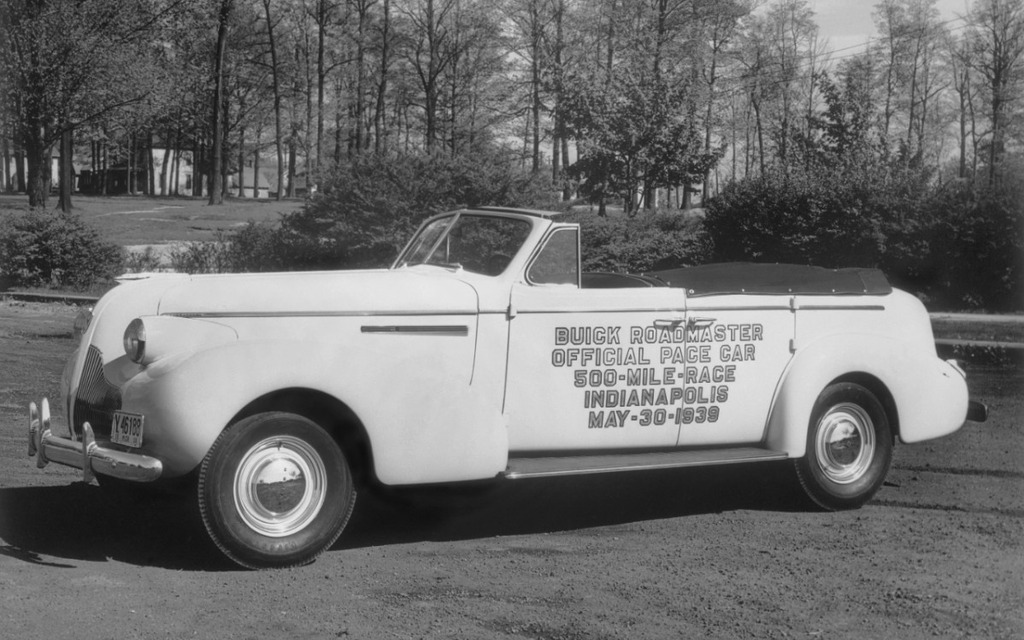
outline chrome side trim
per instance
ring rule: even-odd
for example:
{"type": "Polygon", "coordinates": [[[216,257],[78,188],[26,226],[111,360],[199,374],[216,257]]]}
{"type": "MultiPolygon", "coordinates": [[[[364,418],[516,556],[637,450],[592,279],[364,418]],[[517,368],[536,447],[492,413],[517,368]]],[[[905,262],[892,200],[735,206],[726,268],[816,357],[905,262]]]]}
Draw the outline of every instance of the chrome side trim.
{"type": "Polygon", "coordinates": [[[592,313],[682,313],[686,311],[684,308],[659,308],[643,307],[645,308],[587,309],[541,310],[532,310],[519,308],[515,309],[517,314],[543,315],[573,314],[592,313]]]}
{"type": "Polygon", "coordinates": [[[361,327],[361,333],[380,334],[433,335],[456,336],[469,336],[469,327],[465,325],[365,325],[361,327]]]}
{"type": "Polygon", "coordinates": [[[737,447],[718,449],[685,450],[645,453],[550,456],[530,457],[513,457],[509,459],[507,469],[501,475],[510,480],[528,478],[549,477],[644,470],[650,470],[784,460],[788,458],[787,453],[755,447],[737,447]]]}
{"type": "Polygon", "coordinates": [[[790,305],[768,305],[746,306],[703,306],[695,304],[687,307],[687,312],[720,312],[743,311],[792,311],[790,305]]]}
{"type": "Polygon", "coordinates": [[[83,481],[91,482],[97,473],[108,476],[138,482],[153,482],[162,475],[162,462],[150,456],[125,452],[105,447],[96,442],[91,426],[87,421],[83,425],[81,442],[57,436],[52,433],[48,400],[44,398],[39,409],[34,402],[29,405],[29,455],[36,457],[38,467],[43,469],[50,461],[83,471],[83,481]]]}
{"type": "Polygon", "coordinates": [[[276,311],[257,311],[241,312],[237,311],[225,312],[181,312],[164,314],[177,317],[193,319],[224,318],[297,318],[308,317],[312,318],[333,317],[428,317],[469,316],[478,314],[476,309],[440,312],[434,311],[412,311],[408,310],[388,311],[276,311]]]}
{"type": "Polygon", "coordinates": [[[886,311],[885,305],[798,305],[795,310],[802,311],[886,311]]]}

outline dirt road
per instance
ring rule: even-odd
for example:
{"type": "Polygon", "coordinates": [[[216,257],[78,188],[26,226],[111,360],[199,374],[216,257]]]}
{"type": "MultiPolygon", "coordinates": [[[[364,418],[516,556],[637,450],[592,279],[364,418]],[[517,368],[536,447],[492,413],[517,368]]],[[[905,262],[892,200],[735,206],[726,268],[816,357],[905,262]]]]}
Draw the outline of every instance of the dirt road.
{"type": "Polygon", "coordinates": [[[1024,637],[1024,371],[972,371],[972,394],[990,405],[991,419],[935,442],[897,448],[894,467],[878,497],[862,510],[842,513],[816,513],[802,505],[786,464],[511,482],[496,488],[477,509],[459,510],[458,500],[431,494],[417,510],[361,495],[349,528],[335,547],[311,566],[278,572],[243,572],[221,559],[190,509],[168,499],[129,508],[111,502],[96,485],[81,484],[73,471],[52,466],[41,472],[26,455],[24,408],[31,398],[58,397],[60,370],[71,348],[71,307],[0,302],[0,637],[33,640],[68,638],[505,638],[563,640],[618,638],[823,638],[1024,637]]]}

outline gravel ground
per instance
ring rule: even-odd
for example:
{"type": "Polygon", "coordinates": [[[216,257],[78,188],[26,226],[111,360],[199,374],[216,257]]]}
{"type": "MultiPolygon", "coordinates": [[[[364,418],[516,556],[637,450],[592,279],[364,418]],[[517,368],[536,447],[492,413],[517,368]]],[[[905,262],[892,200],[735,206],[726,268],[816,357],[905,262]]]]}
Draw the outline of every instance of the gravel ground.
{"type": "Polygon", "coordinates": [[[990,405],[990,419],[941,440],[897,448],[892,472],[876,499],[858,511],[822,514],[803,505],[787,464],[507,482],[466,507],[462,493],[420,492],[396,503],[361,494],[348,529],[334,548],[308,567],[274,572],[243,572],[219,557],[190,506],[166,497],[133,507],[112,501],[97,486],[80,483],[74,471],[53,465],[42,471],[26,456],[25,407],[32,398],[58,395],[60,370],[72,347],[69,325],[76,309],[52,304],[0,302],[0,636],[29,640],[72,638],[502,638],[562,640],[617,638],[823,638],[1024,637],[1024,377],[1020,369],[971,371],[972,395],[990,405]]]}

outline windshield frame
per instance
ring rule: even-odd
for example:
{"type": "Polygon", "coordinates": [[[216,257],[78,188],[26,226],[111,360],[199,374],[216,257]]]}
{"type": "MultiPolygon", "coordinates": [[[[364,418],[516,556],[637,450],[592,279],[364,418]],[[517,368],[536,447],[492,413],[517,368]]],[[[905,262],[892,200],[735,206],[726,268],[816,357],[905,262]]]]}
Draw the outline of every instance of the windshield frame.
{"type": "MultiPolygon", "coordinates": [[[[508,271],[508,267],[515,263],[518,256],[522,255],[525,247],[533,247],[540,222],[549,222],[546,218],[519,212],[494,211],[467,209],[447,212],[430,217],[422,223],[392,264],[391,269],[424,265],[451,269],[462,270],[462,265],[446,265],[431,261],[430,257],[434,255],[456,227],[463,216],[483,218],[515,220],[527,224],[529,229],[523,237],[502,274],[508,271]],[[439,222],[444,226],[436,238],[425,238],[425,234],[439,222]],[[429,250],[425,250],[429,243],[429,250]]],[[[469,273],[485,274],[470,270],[465,270],[469,273]]]]}
{"type": "Polygon", "coordinates": [[[429,243],[429,248],[425,253],[425,258],[413,264],[427,264],[426,259],[436,251],[461,216],[462,212],[453,212],[433,217],[423,222],[408,242],[393,264],[392,269],[400,267],[409,266],[413,258],[413,254],[420,253],[420,249],[428,245],[421,240],[428,229],[435,224],[447,220],[447,224],[442,228],[436,239],[429,243]]]}

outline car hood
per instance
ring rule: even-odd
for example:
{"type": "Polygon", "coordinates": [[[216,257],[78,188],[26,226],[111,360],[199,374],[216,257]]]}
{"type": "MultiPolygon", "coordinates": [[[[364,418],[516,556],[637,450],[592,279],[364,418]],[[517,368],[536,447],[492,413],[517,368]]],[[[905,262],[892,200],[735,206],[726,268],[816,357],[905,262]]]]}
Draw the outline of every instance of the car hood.
{"type": "Polygon", "coordinates": [[[170,283],[159,297],[158,314],[221,316],[274,314],[287,315],[355,314],[378,315],[439,312],[472,314],[478,312],[478,297],[472,286],[439,269],[437,273],[400,269],[321,272],[303,272],[193,276],[170,283]]]}

